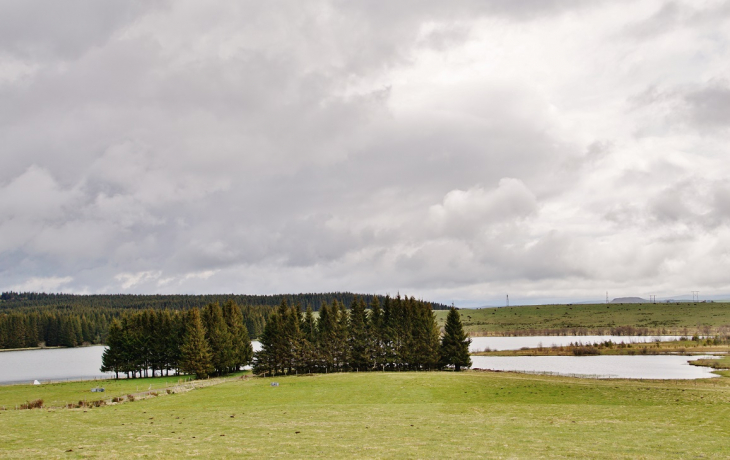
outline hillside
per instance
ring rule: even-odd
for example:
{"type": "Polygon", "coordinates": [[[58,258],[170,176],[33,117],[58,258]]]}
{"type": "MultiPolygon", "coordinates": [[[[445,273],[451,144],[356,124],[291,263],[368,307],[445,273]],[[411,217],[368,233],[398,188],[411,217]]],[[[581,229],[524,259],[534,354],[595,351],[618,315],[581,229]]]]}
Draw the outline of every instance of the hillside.
{"type": "MultiPolygon", "coordinates": [[[[461,310],[462,321],[466,331],[473,335],[570,335],[574,334],[653,335],[663,334],[676,335],[730,333],[730,303],[700,303],[644,304],[622,303],[618,304],[587,304],[522,306],[468,310],[461,310]]],[[[439,324],[443,325],[446,312],[437,312],[439,324]]]]}

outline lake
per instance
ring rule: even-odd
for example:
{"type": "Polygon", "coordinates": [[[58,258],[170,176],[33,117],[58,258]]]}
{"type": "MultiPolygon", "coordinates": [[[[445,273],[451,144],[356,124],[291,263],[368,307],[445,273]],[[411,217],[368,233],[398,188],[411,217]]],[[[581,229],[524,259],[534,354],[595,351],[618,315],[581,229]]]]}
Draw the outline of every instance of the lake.
{"type": "MultiPolygon", "coordinates": [[[[538,357],[494,357],[472,356],[473,367],[488,369],[539,372],[551,372],[563,374],[600,375],[621,378],[644,378],[689,379],[715,377],[710,369],[687,365],[687,361],[698,357],[663,355],[591,356],[584,357],[562,356],[538,357]]],[[[88,347],[0,352],[0,384],[19,383],[30,383],[34,380],[45,381],[100,379],[113,377],[113,373],[100,373],[101,357],[105,347],[101,346],[88,347]]],[[[584,344],[608,340],[629,342],[652,341],[654,337],[562,336],[540,337],[474,337],[471,347],[472,351],[482,350],[486,347],[496,350],[506,350],[530,347],[557,345],[580,341],[584,344]]],[[[254,350],[260,350],[260,342],[252,341],[254,350]]]]}
{"type": "Polygon", "coordinates": [[[604,355],[600,356],[526,356],[512,357],[490,356],[472,356],[472,368],[508,371],[543,373],[552,373],[573,376],[590,376],[602,378],[663,379],[694,379],[720,377],[709,368],[689,365],[687,361],[711,356],[648,355],[604,355]]]}
{"type": "Polygon", "coordinates": [[[470,352],[477,352],[482,351],[488,348],[492,350],[517,350],[524,347],[531,348],[557,346],[565,346],[570,344],[579,342],[585,345],[603,342],[610,340],[615,343],[643,343],[652,342],[658,339],[662,341],[666,341],[679,340],[679,336],[594,336],[532,336],[510,337],[473,337],[470,347],[470,352]]]}

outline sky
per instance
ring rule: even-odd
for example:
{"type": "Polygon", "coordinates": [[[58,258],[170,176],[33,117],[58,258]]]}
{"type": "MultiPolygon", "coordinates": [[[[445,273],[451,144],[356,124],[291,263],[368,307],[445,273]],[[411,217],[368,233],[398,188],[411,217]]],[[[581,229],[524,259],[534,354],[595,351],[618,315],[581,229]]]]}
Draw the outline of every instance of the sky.
{"type": "Polygon", "coordinates": [[[0,1],[0,290],[81,293],[228,293],[261,294],[342,291],[409,295],[464,307],[504,304],[507,293],[513,303],[565,302],[633,296],[721,295],[730,289],[730,1],[593,0],[397,1],[161,1],[0,1]]]}

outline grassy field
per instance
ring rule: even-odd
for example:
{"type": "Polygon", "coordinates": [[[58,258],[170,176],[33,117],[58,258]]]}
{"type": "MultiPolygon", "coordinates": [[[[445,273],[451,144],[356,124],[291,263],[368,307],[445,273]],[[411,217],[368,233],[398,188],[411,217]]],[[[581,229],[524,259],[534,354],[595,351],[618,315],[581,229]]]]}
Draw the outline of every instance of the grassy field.
{"type": "MultiPolygon", "coordinates": [[[[169,458],[186,457],[231,458],[245,456],[271,457],[394,458],[686,458],[690,457],[725,458],[730,457],[730,379],[723,378],[698,381],[602,381],[490,372],[436,373],[352,373],[266,379],[238,379],[186,392],[91,409],[45,409],[0,411],[0,458],[169,458]]],[[[23,386],[0,387],[3,400],[22,400],[30,394],[23,386]]],[[[88,391],[86,383],[66,384],[65,392],[88,391]]]]}
{"type": "MultiPolygon", "coordinates": [[[[682,335],[725,333],[730,332],[730,303],[676,303],[674,304],[615,304],[523,306],[496,308],[466,309],[460,311],[465,330],[473,335],[538,335],[609,334],[618,332],[628,336],[634,333],[682,335]]],[[[447,311],[436,311],[437,320],[443,327],[447,311]]]]}

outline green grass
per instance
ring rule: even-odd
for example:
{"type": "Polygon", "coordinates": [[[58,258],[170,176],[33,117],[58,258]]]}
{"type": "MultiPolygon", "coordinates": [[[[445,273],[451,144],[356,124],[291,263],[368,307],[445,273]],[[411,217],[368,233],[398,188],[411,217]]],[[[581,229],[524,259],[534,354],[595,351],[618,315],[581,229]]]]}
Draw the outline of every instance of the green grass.
{"type": "MultiPolygon", "coordinates": [[[[474,335],[527,335],[588,333],[593,334],[610,334],[614,328],[634,328],[639,332],[651,334],[691,335],[695,333],[706,334],[713,334],[719,331],[730,332],[730,303],[677,303],[675,304],[614,304],[522,306],[498,308],[487,308],[475,310],[465,309],[460,311],[465,330],[474,335]]],[[[443,327],[447,311],[436,311],[437,321],[443,327]]]]}
{"type": "MultiPolygon", "coordinates": [[[[182,393],[87,410],[81,409],[0,411],[0,458],[173,458],[184,457],[233,458],[243,457],[422,458],[683,458],[695,457],[726,458],[730,456],[727,434],[730,430],[730,378],[695,381],[602,381],[490,372],[438,373],[359,373],[239,380],[182,393]],[[270,387],[272,380],[280,383],[280,387],[270,387]]],[[[25,394],[20,386],[0,387],[2,398],[17,399],[25,394]]]]}
{"type": "Polygon", "coordinates": [[[0,386],[0,408],[5,407],[9,409],[28,401],[43,399],[45,406],[55,407],[78,402],[84,400],[89,402],[102,399],[109,400],[116,396],[123,396],[148,391],[162,390],[187,378],[174,376],[142,379],[99,380],[67,382],[38,385],[20,385],[0,386]],[[105,393],[92,393],[91,389],[97,387],[104,387],[105,393]]]}

